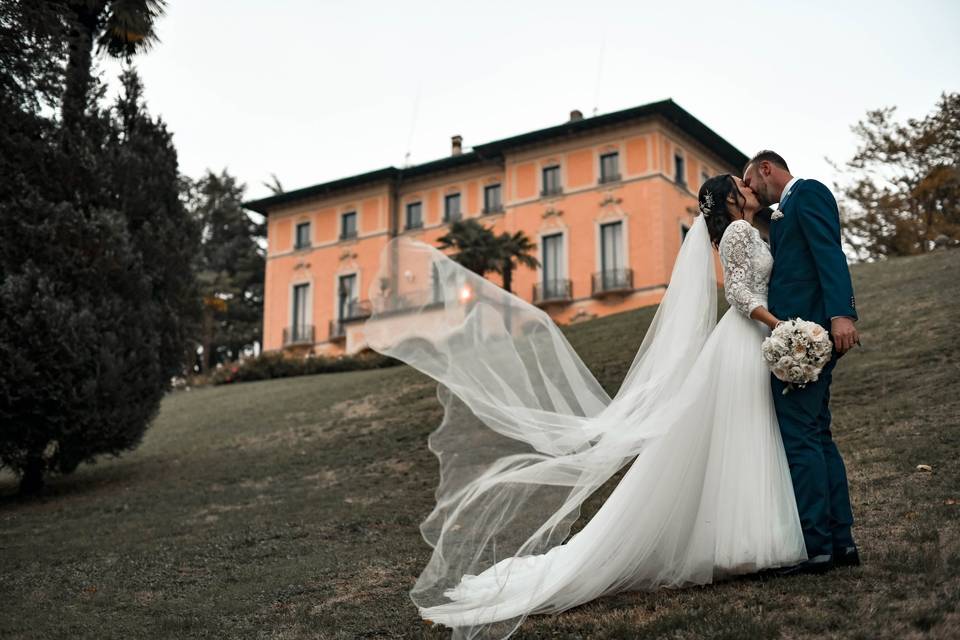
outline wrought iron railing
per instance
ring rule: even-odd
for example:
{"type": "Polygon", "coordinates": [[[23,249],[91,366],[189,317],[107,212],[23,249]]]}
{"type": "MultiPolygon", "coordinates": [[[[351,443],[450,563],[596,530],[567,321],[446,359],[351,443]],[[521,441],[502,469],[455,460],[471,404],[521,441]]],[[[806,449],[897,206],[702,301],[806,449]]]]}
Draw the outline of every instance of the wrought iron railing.
{"type": "Polygon", "coordinates": [[[314,325],[292,325],[283,329],[283,342],[284,346],[288,346],[302,344],[314,344],[314,325]]]}
{"type": "Polygon", "coordinates": [[[633,290],[633,273],[632,269],[624,268],[618,269],[610,269],[599,272],[593,274],[591,295],[595,295],[612,292],[633,290]]]}
{"type": "Polygon", "coordinates": [[[371,316],[371,305],[369,301],[365,300],[351,300],[344,308],[344,315],[340,320],[347,321],[365,318],[371,316]]]}
{"type": "Polygon", "coordinates": [[[553,279],[535,283],[533,287],[533,300],[535,304],[550,302],[556,302],[572,300],[572,282],[568,279],[553,279]]]}
{"type": "Polygon", "coordinates": [[[602,175],[599,181],[601,184],[613,182],[617,182],[621,180],[621,176],[619,172],[610,174],[602,175]]]}
{"type": "Polygon", "coordinates": [[[329,320],[329,340],[335,340],[344,338],[346,334],[346,329],[344,323],[338,320],[329,320]]]}
{"type": "Polygon", "coordinates": [[[369,317],[372,312],[372,306],[370,302],[366,300],[351,300],[342,309],[343,317],[329,321],[329,339],[332,340],[344,338],[346,335],[346,325],[351,322],[369,317]]]}

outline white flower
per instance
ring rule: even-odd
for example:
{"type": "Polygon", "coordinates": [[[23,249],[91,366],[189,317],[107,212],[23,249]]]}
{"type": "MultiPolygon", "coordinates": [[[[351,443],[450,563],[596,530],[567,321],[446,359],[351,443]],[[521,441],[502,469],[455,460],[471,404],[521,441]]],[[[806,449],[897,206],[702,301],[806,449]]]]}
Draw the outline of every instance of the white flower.
{"type": "Polygon", "coordinates": [[[771,221],[776,221],[782,219],[785,215],[778,209],[771,214],[771,221]]]}

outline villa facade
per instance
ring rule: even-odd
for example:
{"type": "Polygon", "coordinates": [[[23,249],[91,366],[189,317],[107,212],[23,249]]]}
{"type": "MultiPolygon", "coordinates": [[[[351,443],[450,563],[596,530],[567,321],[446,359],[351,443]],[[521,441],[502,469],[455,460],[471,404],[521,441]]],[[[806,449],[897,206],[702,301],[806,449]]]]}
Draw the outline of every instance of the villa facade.
{"type": "MultiPolygon", "coordinates": [[[[498,233],[522,231],[536,244],[539,269],[519,268],[513,274],[512,292],[547,311],[558,323],[574,322],[654,304],[661,300],[684,234],[692,221],[697,189],[708,176],[726,172],[739,174],[748,157],[670,100],[587,118],[575,110],[563,124],[464,149],[459,135],[453,137],[449,157],[405,168],[390,167],[245,203],[247,208],[267,215],[268,245],[264,297],[263,350],[302,353],[353,353],[366,348],[362,326],[371,309],[365,294],[378,269],[381,251],[392,236],[404,234],[434,245],[456,218],[477,218],[498,233]]],[[[499,285],[498,275],[488,278],[499,285]]]]}

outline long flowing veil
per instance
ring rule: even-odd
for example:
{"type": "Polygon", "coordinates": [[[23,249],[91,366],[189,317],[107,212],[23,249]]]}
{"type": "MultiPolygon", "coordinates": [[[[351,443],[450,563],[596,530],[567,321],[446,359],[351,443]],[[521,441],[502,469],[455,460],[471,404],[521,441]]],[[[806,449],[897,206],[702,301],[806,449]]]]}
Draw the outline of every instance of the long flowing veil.
{"type": "Polygon", "coordinates": [[[656,419],[671,403],[716,322],[716,283],[714,255],[703,218],[698,216],[687,235],[675,263],[668,289],[616,396],[611,399],[547,313],[459,265],[433,246],[401,236],[390,240],[382,251],[379,271],[368,289],[373,311],[363,330],[371,348],[408,364],[438,381],[438,398],[445,410],[443,421],[429,437],[429,446],[439,459],[440,475],[435,507],[419,528],[434,551],[410,594],[422,613],[435,606],[462,614],[453,638],[501,638],[511,634],[527,614],[562,610],[576,603],[532,601],[533,587],[509,594],[509,607],[504,604],[512,573],[522,570],[522,562],[502,563],[508,558],[552,557],[546,552],[566,541],[584,500],[670,426],[670,421],[656,419]],[[495,586],[463,597],[463,584],[491,567],[497,568],[495,586]],[[503,619],[490,623],[489,610],[472,620],[470,614],[486,607],[503,607],[503,619]]]}

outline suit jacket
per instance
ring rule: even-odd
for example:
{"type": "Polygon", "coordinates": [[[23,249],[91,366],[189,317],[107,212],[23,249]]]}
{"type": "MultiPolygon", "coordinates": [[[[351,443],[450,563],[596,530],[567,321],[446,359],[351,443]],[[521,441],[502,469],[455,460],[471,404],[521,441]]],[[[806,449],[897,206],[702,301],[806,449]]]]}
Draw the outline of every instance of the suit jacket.
{"type": "Polygon", "coordinates": [[[842,250],[838,205],[830,190],[822,183],[810,179],[797,181],[783,206],[783,217],[772,221],[769,235],[774,263],[769,285],[768,302],[769,311],[778,318],[785,320],[797,317],[816,322],[829,331],[831,317],[848,316],[858,320],[852,283],[846,257],[842,250]]]}

